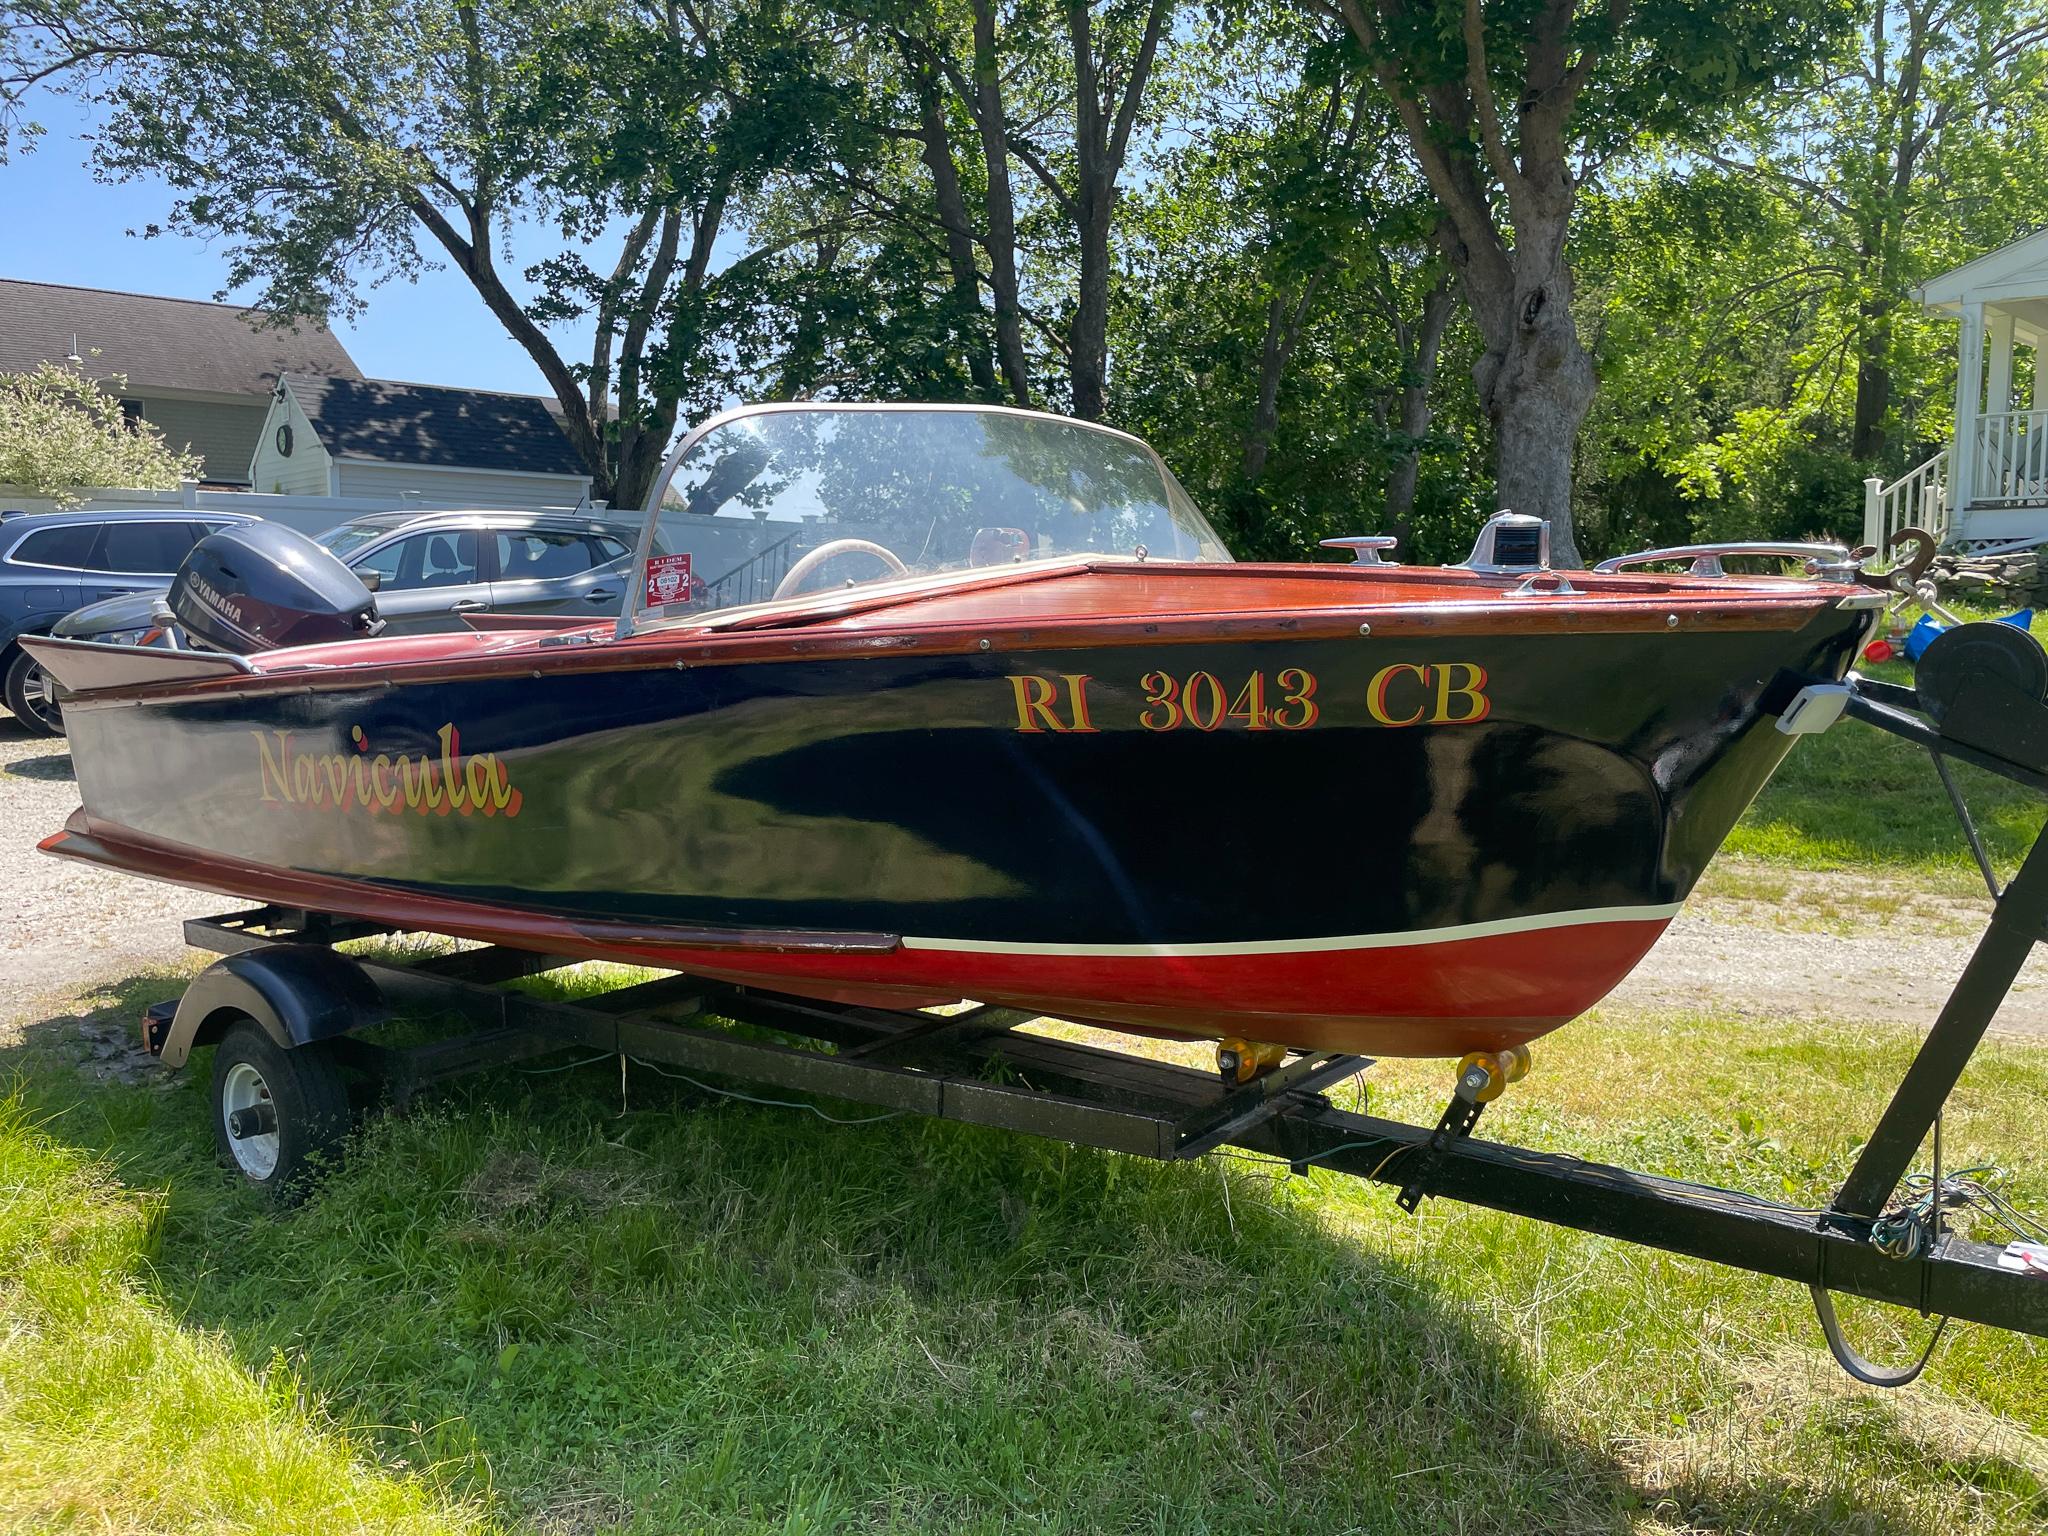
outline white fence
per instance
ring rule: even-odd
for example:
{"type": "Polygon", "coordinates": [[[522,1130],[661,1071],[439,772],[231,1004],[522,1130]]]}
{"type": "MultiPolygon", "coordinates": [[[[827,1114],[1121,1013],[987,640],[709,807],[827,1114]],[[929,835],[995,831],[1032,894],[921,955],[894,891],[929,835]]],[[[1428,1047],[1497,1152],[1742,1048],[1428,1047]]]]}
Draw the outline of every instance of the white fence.
{"type": "MultiPolygon", "coordinates": [[[[385,497],[327,497],[203,490],[189,480],[170,490],[95,488],[79,488],[83,503],[74,510],[101,512],[126,510],[182,508],[202,512],[236,512],[272,520],[304,533],[318,533],[361,515],[380,511],[460,509],[469,504],[405,494],[385,497]]],[[[0,510],[19,510],[35,513],[63,510],[54,499],[32,496],[0,485],[0,510]]],[[[604,512],[605,503],[585,504],[584,511],[604,512]]]]}

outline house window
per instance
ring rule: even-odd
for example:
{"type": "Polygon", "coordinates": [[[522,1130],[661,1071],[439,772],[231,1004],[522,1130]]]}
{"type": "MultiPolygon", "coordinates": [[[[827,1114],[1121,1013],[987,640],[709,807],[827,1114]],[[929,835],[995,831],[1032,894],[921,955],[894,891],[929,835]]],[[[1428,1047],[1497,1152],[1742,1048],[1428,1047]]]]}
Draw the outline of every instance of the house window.
{"type": "Polygon", "coordinates": [[[144,418],[144,407],[141,399],[121,398],[119,404],[124,423],[132,432],[144,418]]]}

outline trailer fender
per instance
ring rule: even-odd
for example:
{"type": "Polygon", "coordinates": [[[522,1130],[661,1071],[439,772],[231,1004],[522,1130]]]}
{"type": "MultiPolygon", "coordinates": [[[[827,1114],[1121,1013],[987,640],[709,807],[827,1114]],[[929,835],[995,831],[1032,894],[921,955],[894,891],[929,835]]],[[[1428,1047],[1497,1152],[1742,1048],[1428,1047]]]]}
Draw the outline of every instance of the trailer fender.
{"type": "Polygon", "coordinates": [[[228,956],[208,967],[188,986],[178,1004],[159,1056],[166,1066],[182,1066],[193,1048],[215,1043],[235,1021],[244,1017],[254,1020],[280,1048],[290,1048],[346,1034],[385,1017],[388,1011],[384,997],[366,972],[352,960],[318,945],[273,945],[228,956]]]}

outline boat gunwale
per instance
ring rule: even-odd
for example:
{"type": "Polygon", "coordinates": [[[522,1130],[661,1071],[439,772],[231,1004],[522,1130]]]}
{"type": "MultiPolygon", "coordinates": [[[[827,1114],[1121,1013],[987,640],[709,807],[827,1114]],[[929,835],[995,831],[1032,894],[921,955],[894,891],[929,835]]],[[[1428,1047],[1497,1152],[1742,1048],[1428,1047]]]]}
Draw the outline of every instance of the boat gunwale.
{"type": "MultiPolygon", "coordinates": [[[[1687,634],[1794,631],[1862,589],[1843,584],[1781,578],[1608,578],[1576,592],[1512,595],[1483,573],[1468,573],[1486,588],[1470,597],[1371,601],[1338,606],[1249,608],[1232,611],[1010,614],[980,618],[901,618],[884,629],[856,622],[869,613],[1019,584],[1020,573],[1004,572],[997,581],[905,596],[864,610],[811,613],[807,624],[717,630],[671,627],[614,639],[603,621],[572,630],[479,632],[460,638],[497,647],[407,660],[355,659],[376,641],[350,641],[305,649],[336,652],[338,660],[284,660],[216,678],[123,686],[70,695],[63,707],[80,709],[488,680],[526,672],[534,677],[709,666],[957,655],[1000,655],[1149,645],[1510,635],[1687,634]]],[[[1283,580],[1357,580],[1357,566],[1118,561],[1031,572],[1026,581],[1113,574],[1261,573],[1283,580]]],[[[1435,567],[1390,567],[1374,576],[1415,584],[1466,575],[1435,567]]]]}

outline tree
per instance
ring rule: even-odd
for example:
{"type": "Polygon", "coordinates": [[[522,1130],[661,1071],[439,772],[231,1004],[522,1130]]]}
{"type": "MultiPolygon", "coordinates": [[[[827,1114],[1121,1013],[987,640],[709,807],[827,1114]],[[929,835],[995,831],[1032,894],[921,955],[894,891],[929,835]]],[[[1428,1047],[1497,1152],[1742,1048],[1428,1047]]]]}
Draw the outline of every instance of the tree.
{"type": "Polygon", "coordinates": [[[1978,0],[1951,4],[1866,6],[1809,88],[1766,93],[1723,131],[1679,141],[1586,197],[1574,244],[1603,387],[1583,435],[1578,504],[1593,543],[1612,549],[1706,537],[1860,537],[1863,476],[1904,472],[1946,442],[1953,422],[1956,327],[1913,301],[1914,285],[2048,220],[2048,187],[2029,171],[2045,157],[2043,13],[1978,0]]]}
{"type": "Polygon", "coordinates": [[[1590,554],[1714,538],[1798,538],[1822,532],[1854,537],[1861,519],[1861,472],[1845,453],[1852,380],[1837,315],[1847,278],[1817,246],[1798,209],[1755,179],[1730,175],[1696,161],[1613,178],[1584,199],[1575,241],[1581,307],[1602,385],[1582,434],[1575,475],[1578,528],[1590,554]]]}
{"type": "MultiPolygon", "coordinates": [[[[73,368],[45,361],[30,373],[0,375],[0,485],[65,506],[80,505],[79,487],[169,489],[199,474],[200,458],[193,453],[171,450],[158,430],[145,421],[128,422],[118,396],[73,368]]],[[[117,375],[104,381],[116,392],[125,389],[127,380],[117,375]]]]}
{"type": "Polygon", "coordinates": [[[714,402],[737,366],[706,322],[771,253],[755,250],[714,272],[714,249],[737,205],[771,176],[805,162],[835,99],[809,68],[822,41],[770,0],[376,0],[313,8],[222,0],[28,0],[8,7],[0,49],[0,83],[17,106],[35,84],[78,93],[107,114],[93,157],[106,175],[161,174],[180,192],[168,226],[228,242],[230,290],[253,286],[259,304],[287,317],[357,309],[363,286],[415,275],[430,261],[453,266],[543,373],[598,496],[629,505],[643,499],[684,401],[714,402]],[[525,273],[540,295],[523,304],[502,264],[511,230],[524,224],[559,230],[563,248],[525,273]],[[594,338],[588,360],[568,356],[548,328],[586,322],[594,338]]]}
{"type": "Polygon", "coordinates": [[[1245,554],[1299,559],[1323,536],[1385,528],[1412,544],[1421,450],[1434,446],[1432,390],[1438,355],[1456,308],[1438,248],[1436,206],[1399,147],[1385,104],[1354,54],[1305,37],[1300,18],[1277,15],[1235,37],[1206,36],[1168,85],[1193,131],[1155,152],[1124,232],[1123,281],[1142,301],[1123,304],[1117,329],[1116,415],[1161,446],[1245,554]]]}
{"type": "Polygon", "coordinates": [[[1106,410],[1115,237],[1125,174],[1156,113],[1151,94],[1172,32],[1176,0],[969,0],[964,11],[936,0],[843,0],[846,18],[857,30],[887,38],[890,48],[871,57],[866,104],[876,135],[912,146],[921,186],[878,174],[872,157],[838,161],[838,175],[856,207],[942,250],[953,311],[979,310],[986,290],[992,346],[988,356],[967,356],[975,391],[1029,407],[1047,400],[1055,379],[1064,382],[1064,407],[1076,416],[1097,420],[1106,410]]]}
{"type": "Polygon", "coordinates": [[[1612,0],[1588,9],[1566,0],[1316,0],[1338,18],[1368,60],[1454,233],[1449,256],[1485,347],[1473,370],[1482,405],[1493,430],[1497,502],[1552,519],[1556,554],[1565,563],[1578,560],[1571,522],[1572,450],[1595,391],[1595,372],[1574,318],[1569,236],[1580,187],[1610,156],[1648,136],[1668,136],[1732,109],[1770,81],[1793,73],[1823,50],[1843,15],[1838,1],[1738,0],[1700,6],[1680,0],[1612,0]]]}
{"type": "Polygon", "coordinates": [[[1894,375],[1901,360],[1899,322],[1913,284],[2048,219],[2048,192],[2037,175],[2013,170],[2040,163],[2048,94],[2048,7],[2036,0],[1865,0],[1816,89],[1770,93],[1746,113],[1734,142],[1705,145],[1706,158],[1725,171],[1760,181],[1797,210],[1819,260],[1838,277],[1838,330],[1856,370],[1849,453],[1871,468],[1902,469],[1894,375]]]}

